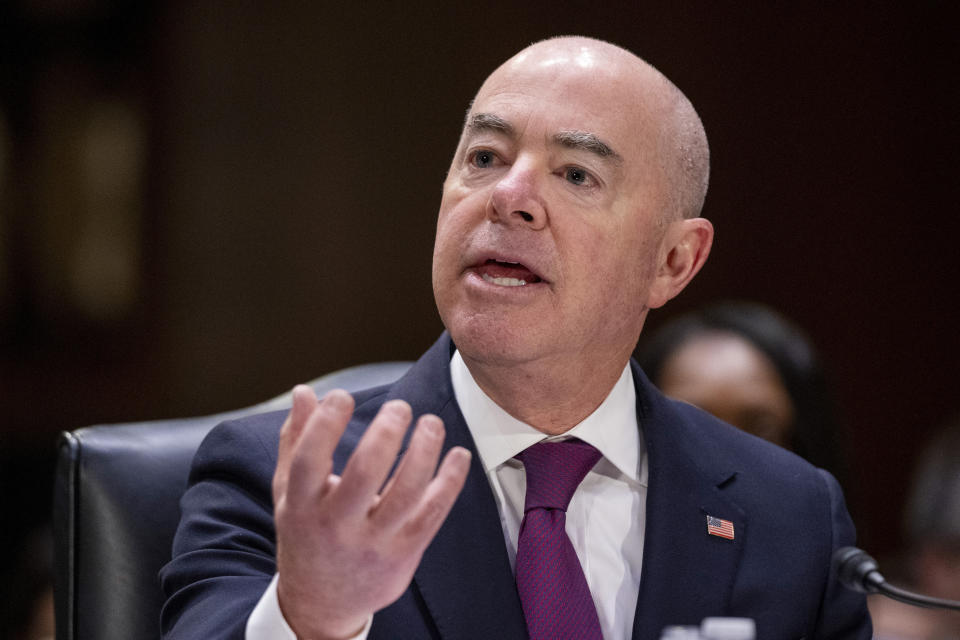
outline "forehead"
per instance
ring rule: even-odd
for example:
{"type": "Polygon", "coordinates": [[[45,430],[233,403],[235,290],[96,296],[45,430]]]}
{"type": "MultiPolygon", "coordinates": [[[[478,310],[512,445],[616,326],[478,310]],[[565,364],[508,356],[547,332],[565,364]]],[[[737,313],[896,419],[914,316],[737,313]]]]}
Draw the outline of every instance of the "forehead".
{"type": "Polygon", "coordinates": [[[504,119],[521,135],[528,133],[550,137],[564,131],[575,131],[591,134],[609,143],[618,154],[628,157],[642,155],[656,145],[657,130],[652,118],[654,92],[640,72],[622,61],[599,56],[589,51],[559,52],[551,54],[520,55],[504,64],[489,77],[476,96],[470,114],[489,113],[504,119]]]}
{"type": "Polygon", "coordinates": [[[683,375],[719,384],[728,382],[737,383],[750,383],[748,387],[765,383],[782,386],[780,375],[775,366],[768,356],[746,339],[735,333],[717,330],[696,335],[678,347],[668,359],[668,364],[681,371],[683,375]]]}

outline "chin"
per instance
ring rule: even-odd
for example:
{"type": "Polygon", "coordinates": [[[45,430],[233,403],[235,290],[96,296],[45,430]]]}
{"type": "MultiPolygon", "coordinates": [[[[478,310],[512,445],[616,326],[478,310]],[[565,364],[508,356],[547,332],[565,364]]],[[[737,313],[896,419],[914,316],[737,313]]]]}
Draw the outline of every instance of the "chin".
{"type": "Polygon", "coordinates": [[[465,358],[491,365],[507,366],[520,364],[534,360],[544,355],[544,344],[542,327],[531,327],[525,328],[505,321],[503,317],[491,317],[484,314],[464,315],[456,313],[441,317],[455,345],[465,358]]]}

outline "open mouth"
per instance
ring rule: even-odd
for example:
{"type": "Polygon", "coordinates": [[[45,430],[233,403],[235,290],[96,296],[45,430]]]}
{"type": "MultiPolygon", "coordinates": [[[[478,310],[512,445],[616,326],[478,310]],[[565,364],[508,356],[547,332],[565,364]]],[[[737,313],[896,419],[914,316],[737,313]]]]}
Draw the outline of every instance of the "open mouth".
{"type": "Polygon", "coordinates": [[[512,287],[523,286],[543,281],[539,276],[524,265],[519,263],[489,259],[477,267],[477,271],[484,281],[500,286],[512,287]]]}

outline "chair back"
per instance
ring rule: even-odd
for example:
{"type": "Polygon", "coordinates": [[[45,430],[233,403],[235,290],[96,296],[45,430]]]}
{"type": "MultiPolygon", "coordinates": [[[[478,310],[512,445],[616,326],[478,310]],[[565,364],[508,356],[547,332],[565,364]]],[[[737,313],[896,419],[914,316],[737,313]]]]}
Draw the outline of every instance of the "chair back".
{"type": "MultiPolygon", "coordinates": [[[[87,427],[60,435],[54,498],[54,578],[56,633],[57,640],[111,639],[142,640],[159,638],[159,615],[164,601],[157,572],[170,558],[172,542],[179,520],[179,499],[184,492],[193,455],[208,431],[225,419],[290,407],[291,393],[251,407],[203,417],[87,427]]],[[[396,381],[411,366],[411,362],[384,362],[347,368],[321,377],[311,383],[318,396],[335,387],[354,391],[396,381]]]]}

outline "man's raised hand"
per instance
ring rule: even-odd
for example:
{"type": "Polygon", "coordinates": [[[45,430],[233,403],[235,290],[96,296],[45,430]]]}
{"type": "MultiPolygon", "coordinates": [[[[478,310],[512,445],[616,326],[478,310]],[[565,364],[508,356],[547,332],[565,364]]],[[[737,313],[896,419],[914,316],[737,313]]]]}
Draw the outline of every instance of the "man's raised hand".
{"type": "Polygon", "coordinates": [[[351,395],[341,390],[330,391],[319,404],[311,388],[302,384],[294,389],[293,405],[281,432],[277,468],[272,482],[277,540],[278,596],[282,613],[299,638],[347,638],[359,632],[371,614],[395,601],[407,587],[423,553],[445,519],[465,482],[471,454],[461,447],[453,447],[436,469],[444,438],[443,422],[435,415],[420,416],[404,456],[393,476],[387,481],[412,418],[410,406],[399,399],[385,403],[364,434],[340,476],[333,475],[333,453],[351,417],[354,406],[351,395]]]}

